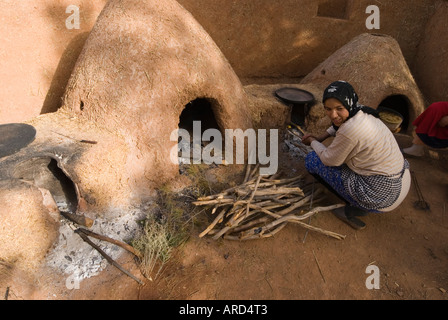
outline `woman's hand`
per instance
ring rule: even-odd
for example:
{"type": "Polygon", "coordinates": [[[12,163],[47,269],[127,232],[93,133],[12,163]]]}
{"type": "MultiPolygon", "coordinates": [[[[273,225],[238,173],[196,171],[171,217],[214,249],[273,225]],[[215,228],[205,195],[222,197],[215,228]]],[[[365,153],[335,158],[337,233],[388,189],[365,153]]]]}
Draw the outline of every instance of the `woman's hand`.
{"type": "Polygon", "coordinates": [[[327,132],[324,133],[317,136],[312,134],[306,134],[302,137],[302,141],[304,144],[309,146],[313,141],[323,142],[325,140],[330,137],[330,133],[329,135],[327,132]]]}
{"type": "Polygon", "coordinates": [[[311,134],[306,134],[302,137],[302,141],[305,145],[309,146],[313,141],[317,140],[317,137],[311,134]]]}

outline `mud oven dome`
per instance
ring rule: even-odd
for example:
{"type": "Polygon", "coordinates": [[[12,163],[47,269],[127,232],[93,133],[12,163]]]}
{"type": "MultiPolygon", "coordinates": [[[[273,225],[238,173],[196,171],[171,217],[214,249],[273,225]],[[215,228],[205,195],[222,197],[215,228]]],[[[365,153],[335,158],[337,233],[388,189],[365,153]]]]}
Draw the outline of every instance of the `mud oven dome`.
{"type": "MultiPolygon", "coordinates": [[[[360,103],[376,109],[384,107],[399,113],[404,118],[401,127],[401,133],[411,134],[413,128],[412,122],[425,108],[423,97],[404,58],[400,47],[396,40],[385,34],[366,33],[358,36],[335,52],[305,77],[300,83],[301,87],[308,88],[321,99],[322,93],[331,82],[337,80],[344,80],[352,84],[359,97],[360,103]]],[[[326,119],[321,103],[317,103],[312,107],[307,116],[307,125],[309,130],[328,127],[331,123],[326,119]]]]}
{"type": "Polygon", "coordinates": [[[22,125],[35,131],[33,137],[17,151],[0,158],[0,196],[3,201],[0,210],[0,231],[4,240],[0,244],[0,259],[30,272],[37,267],[58,238],[61,211],[96,219],[108,214],[111,208],[137,207],[152,197],[156,188],[179,175],[179,164],[170,161],[170,152],[178,143],[170,139],[173,131],[184,125],[194,114],[189,108],[207,110],[213,126],[219,129],[252,129],[252,123],[248,110],[248,100],[241,82],[212,39],[187,11],[175,1],[129,1],[111,0],[106,4],[90,34],[77,61],[65,91],[62,105],[56,112],[39,116],[22,125]]]}
{"type": "Polygon", "coordinates": [[[238,77],[215,43],[195,19],[175,1],[111,0],[106,4],[90,34],[77,61],[65,91],[62,105],[58,111],[31,119],[25,124],[33,128],[34,135],[22,148],[0,158],[0,235],[0,259],[16,264],[19,268],[30,272],[39,265],[58,237],[61,211],[83,214],[92,219],[105,216],[110,208],[126,208],[140,205],[150,198],[155,188],[179,175],[179,165],[170,161],[170,153],[177,142],[170,139],[172,132],[181,127],[188,128],[199,109],[200,119],[216,129],[283,128],[287,125],[290,110],[274,96],[275,90],[285,85],[309,90],[318,99],[306,116],[306,129],[311,132],[327,127],[320,98],[325,87],[333,81],[342,79],[352,83],[360,96],[360,102],[375,108],[381,105],[393,108],[405,117],[404,131],[409,131],[410,123],[424,108],[421,96],[395,40],[388,36],[367,34],[360,35],[332,55],[298,84],[254,85],[243,87],[238,77]]]}

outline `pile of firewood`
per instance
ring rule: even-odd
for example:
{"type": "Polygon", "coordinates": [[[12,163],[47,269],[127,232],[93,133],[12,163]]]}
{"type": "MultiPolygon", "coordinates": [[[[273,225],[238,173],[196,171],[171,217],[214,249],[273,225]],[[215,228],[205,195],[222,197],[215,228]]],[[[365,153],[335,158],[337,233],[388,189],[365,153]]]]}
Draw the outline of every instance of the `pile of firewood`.
{"type": "Polygon", "coordinates": [[[345,205],[340,204],[324,207],[312,207],[323,199],[322,193],[322,187],[315,187],[314,182],[305,186],[303,176],[288,178],[279,178],[278,174],[270,176],[261,176],[258,171],[258,164],[252,169],[248,164],[244,180],[242,184],[213,195],[198,198],[193,204],[197,206],[209,206],[212,213],[215,217],[213,221],[199,236],[203,238],[206,234],[216,240],[222,238],[230,240],[248,240],[272,237],[289,223],[297,224],[307,229],[318,232],[337,239],[344,239],[345,236],[313,226],[308,222],[315,213],[328,211],[345,205]]]}

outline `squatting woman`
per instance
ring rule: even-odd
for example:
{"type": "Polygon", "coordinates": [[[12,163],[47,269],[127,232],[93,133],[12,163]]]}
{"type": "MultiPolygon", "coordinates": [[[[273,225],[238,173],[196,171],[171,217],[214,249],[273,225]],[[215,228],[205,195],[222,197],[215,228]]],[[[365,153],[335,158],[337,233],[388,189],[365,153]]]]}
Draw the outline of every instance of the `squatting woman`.
{"type": "Polygon", "coordinates": [[[398,207],[406,196],[410,188],[411,178],[409,170],[409,164],[403,155],[392,133],[380,119],[377,110],[361,105],[358,101],[358,97],[352,86],[344,81],[337,81],[332,83],[325,89],[322,100],[326,114],[332,122],[332,126],[323,133],[319,135],[306,134],[302,139],[304,143],[311,146],[313,150],[305,159],[305,165],[308,172],[346,202],[346,206],[332,211],[335,215],[355,229],[364,229],[365,223],[357,217],[372,213],[389,212],[398,207]],[[322,142],[331,136],[335,137],[327,148],[322,142]]]}

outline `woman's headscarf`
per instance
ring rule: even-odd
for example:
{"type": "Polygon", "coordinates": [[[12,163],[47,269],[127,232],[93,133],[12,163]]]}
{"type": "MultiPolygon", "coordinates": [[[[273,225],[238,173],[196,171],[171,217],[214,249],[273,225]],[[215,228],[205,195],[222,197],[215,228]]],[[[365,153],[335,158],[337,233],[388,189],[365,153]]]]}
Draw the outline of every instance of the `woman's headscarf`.
{"type": "MultiPolygon", "coordinates": [[[[347,120],[351,118],[357,114],[360,110],[377,118],[379,118],[379,112],[372,108],[362,105],[358,101],[358,97],[354,89],[348,82],[342,81],[335,81],[328,86],[325,90],[323,96],[322,102],[324,103],[328,98],[334,98],[340,101],[349,112],[349,116],[347,120]]],[[[339,128],[333,125],[336,130],[339,128]]]]}

